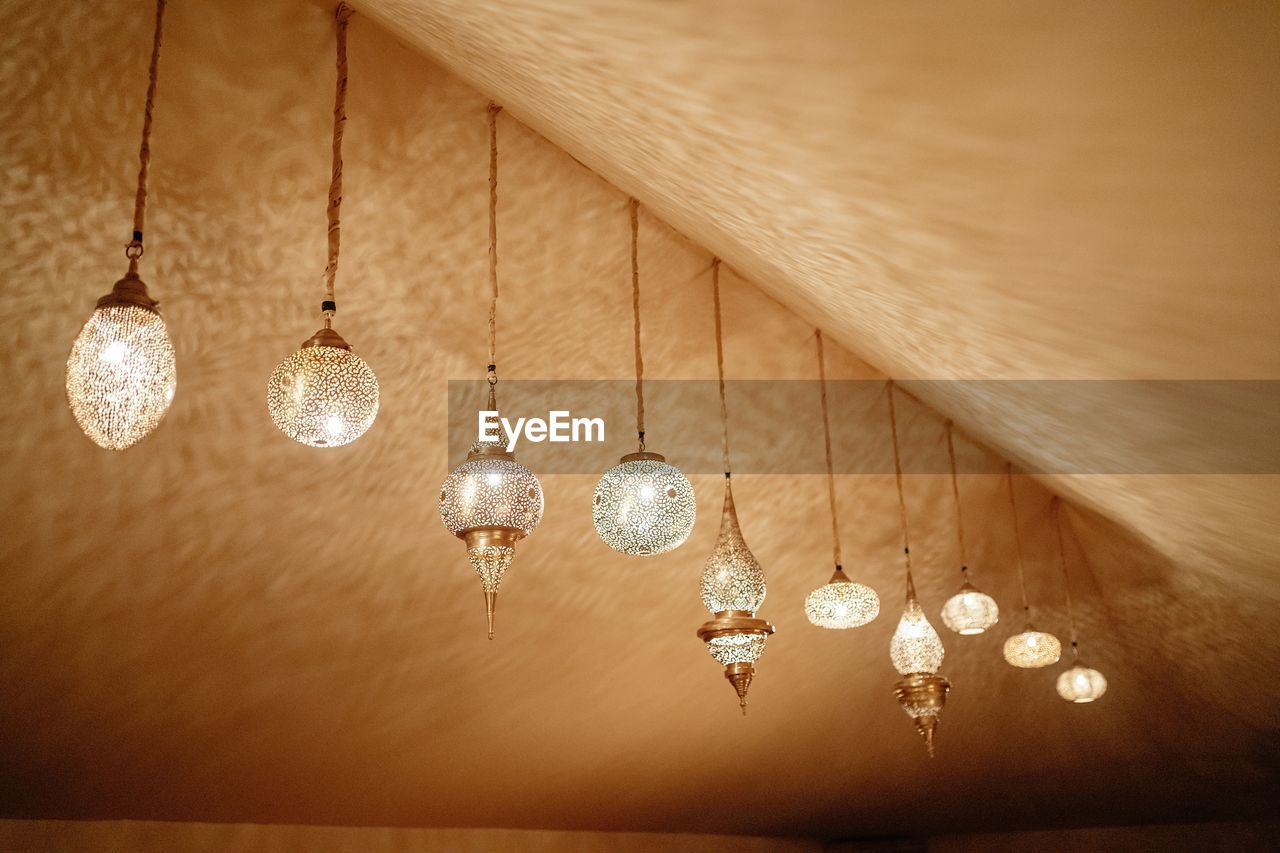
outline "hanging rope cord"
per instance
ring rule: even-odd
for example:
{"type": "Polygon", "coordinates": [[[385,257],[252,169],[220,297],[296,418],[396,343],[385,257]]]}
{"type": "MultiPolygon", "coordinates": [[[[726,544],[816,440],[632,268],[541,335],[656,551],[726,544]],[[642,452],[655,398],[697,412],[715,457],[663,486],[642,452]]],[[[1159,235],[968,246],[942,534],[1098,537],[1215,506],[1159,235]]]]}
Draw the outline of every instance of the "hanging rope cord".
{"type": "Polygon", "coordinates": [[[353,13],[352,8],[341,2],[335,10],[336,32],[336,80],[332,150],[332,165],[327,210],[327,260],[324,272],[325,294],[321,309],[325,317],[326,328],[331,326],[332,318],[336,312],[335,285],[340,249],[340,212],[343,190],[343,167],[342,146],[347,118],[345,105],[348,85],[347,39],[348,22],[353,13]]]}
{"type": "Polygon", "coordinates": [[[916,598],[912,574],[912,567],[909,544],[908,519],[904,493],[894,394],[895,383],[890,379],[887,384],[887,391],[890,419],[895,478],[898,501],[905,562],[908,603],[916,598]]]}
{"type": "Polygon", "coordinates": [[[1060,508],[1061,504],[1060,498],[1056,495],[1052,498],[1051,505],[1057,541],[1059,560],[1064,582],[1064,587],[1066,598],[1066,606],[1069,623],[1072,651],[1074,657],[1078,657],[1078,634],[1071,594],[1070,581],[1065,554],[1065,549],[1060,508]]]}
{"type": "Polygon", "coordinates": [[[489,410],[496,410],[496,385],[498,381],[496,360],[497,338],[497,305],[499,296],[497,235],[498,169],[497,118],[503,107],[490,101],[487,111],[489,142],[489,189],[488,226],[489,246],[488,251],[490,294],[488,317],[488,352],[487,379],[489,386],[489,410]]]}
{"type": "Polygon", "coordinates": [[[956,519],[957,540],[961,566],[962,577],[967,581],[968,577],[968,571],[961,502],[958,486],[957,467],[953,438],[953,422],[949,419],[946,424],[946,434],[951,483],[956,519]]]}
{"type": "Polygon", "coordinates": [[[629,211],[631,234],[631,270],[634,324],[634,349],[636,380],[638,448],[642,453],[645,449],[645,435],[643,381],[643,362],[641,340],[640,285],[638,258],[638,201],[632,197],[629,201],[629,211]]]}
{"type": "Polygon", "coordinates": [[[721,312],[720,289],[719,283],[721,262],[719,258],[714,258],[712,264],[713,297],[715,320],[715,336],[722,435],[723,469],[726,480],[731,479],[728,426],[725,383],[721,312]]]}
{"type": "Polygon", "coordinates": [[[821,329],[815,329],[817,345],[821,405],[823,422],[825,457],[829,501],[832,525],[833,545],[833,557],[836,571],[842,571],[842,558],[840,541],[836,492],[833,468],[832,446],[829,420],[828,393],[826,377],[823,337],[821,329]]]}
{"type": "Polygon", "coordinates": [[[154,103],[157,88],[158,68],[163,36],[163,18],[166,7],[166,0],[157,0],[152,50],[148,74],[148,84],[144,108],[144,118],[139,156],[139,168],[134,211],[132,239],[126,244],[125,253],[129,261],[129,272],[137,273],[138,263],[144,252],[143,239],[150,160],[150,137],[152,128],[154,103]]]}
{"type": "Polygon", "coordinates": [[[1006,472],[1007,488],[1012,521],[1015,544],[1016,560],[1018,569],[1021,597],[1022,602],[1027,621],[1030,622],[1031,613],[1025,580],[1025,572],[1022,551],[1022,546],[1019,529],[1017,509],[1014,494],[1012,474],[1012,463],[1007,463],[1006,472]]]}

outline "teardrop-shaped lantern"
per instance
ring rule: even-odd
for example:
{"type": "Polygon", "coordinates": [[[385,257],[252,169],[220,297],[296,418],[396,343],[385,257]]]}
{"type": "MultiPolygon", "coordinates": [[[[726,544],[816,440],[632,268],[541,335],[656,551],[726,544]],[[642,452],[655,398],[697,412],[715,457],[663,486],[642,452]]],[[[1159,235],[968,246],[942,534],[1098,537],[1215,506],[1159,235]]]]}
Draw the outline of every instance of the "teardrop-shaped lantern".
{"type": "Polygon", "coordinates": [[[713,296],[725,490],[720,528],[715,545],[705,564],[701,579],[701,599],[714,618],[699,627],[697,636],[706,643],[711,656],[725,668],[725,676],[735,689],[743,715],[747,714],[747,693],[755,673],[755,664],[763,652],[767,638],[775,631],[774,627],[755,615],[766,595],[764,572],[742,537],[732,493],[719,286],[720,259],[712,261],[713,296]]]}
{"type": "Polygon", "coordinates": [[[705,564],[701,578],[700,591],[703,603],[712,614],[728,611],[745,611],[754,613],[762,604],[767,593],[763,569],[744,541],[739,524],[730,481],[726,480],[721,523],[714,549],[705,564]]]}
{"type": "Polygon", "coordinates": [[[934,756],[934,734],[951,684],[937,673],[944,658],[944,649],[939,636],[928,620],[916,597],[913,583],[908,576],[908,593],[906,607],[891,641],[890,656],[895,669],[904,677],[894,688],[895,695],[903,709],[914,722],[918,732],[924,740],[930,757],[934,756]]]}
{"type": "Polygon", "coordinates": [[[951,685],[944,677],[937,675],[945,654],[940,637],[928,620],[917,598],[913,580],[907,511],[902,479],[902,468],[898,435],[893,380],[888,380],[887,389],[896,487],[905,562],[906,598],[904,612],[891,640],[890,657],[895,669],[905,677],[894,686],[894,694],[902,708],[913,721],[926,746],[930,758],[934,757],[934,734],[951,685]]]}
{"type": "Polygon", "coordinates": [[[132,269],[107,295],[98,300],[97,306],[73,343],[66,367],[66,391],[71,411],[82,431],[101,448],[119,450],[132,446],[154,430],[168,410],[176,389],[176,364],[173,346],[156,302],[148,296],[145,285],[132,269]]]}
{"type": "Polygon", "coordinates": [[[746,714],[747,692],[755,673],[755,665],[764,650],[767,637],[776,631],[767,621],[754,617],[767,593],[763,570],[743,539],[737,518],[730,480],[726,479],[726,488],[720,529],[713,552],[707,560],[701,578],[701,598],[713,618],[698,629],[698,637],[705,642],[712,657],[725,668],[725,675],[737,692],[742,713],[746,714]]]}
{"type": "Polygon", "coordinates": [[[69,406],[78,425],[89,438],[102,448],[120,450],[134,445],[157,427],[173,400],[176,388],[176,366],[174,349],[157,304],[137,274],[142,255],[150,155],[150,139],[157,82],[166,0],[156,0],[155,22],[144,111],[132,237],[125,250],[129,270],[107,295],[99,299],[91,316],[76,337],[67,361],[65,383],[69,406]]]}

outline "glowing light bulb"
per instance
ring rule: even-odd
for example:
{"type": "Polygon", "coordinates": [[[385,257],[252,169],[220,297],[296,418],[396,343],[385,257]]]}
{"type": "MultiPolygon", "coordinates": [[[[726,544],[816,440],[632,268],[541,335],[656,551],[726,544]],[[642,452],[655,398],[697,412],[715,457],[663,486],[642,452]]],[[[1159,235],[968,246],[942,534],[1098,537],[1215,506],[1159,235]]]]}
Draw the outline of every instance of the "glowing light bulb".
{"type": "Polygon", "coordinates": [[[154,430],[167,412],[176,388],[176,364],[172,342],[154,301],[146,293],[146,288],[134,272],[127,275],[102,299],[74,341],[66,366],[66,390],[70,409],[81,430],[100,447],[119,450],[132,446],[154,430]]]}
{"type": "Polygon", "coordinates": [[[380,392],[376,376],[366,363],[356,355],[336,332],[327,328],[319,331],[299,349],[279,364],[269,379],[267,390],[268,407],[273,421],[281,431],[294,440],[311,447],[335,447],[347,444],[362,436],[373,424],[379,408],[380,392]]]}
{"type": "Polygon", "coordinates": [[[593,496],[592,516],[597,533],[610,548],[625,554],[644,556],[666,553],[680,546],[690,535],[696,519],[696,503],[692,486],[680,470],[655,453],[641,452],[624,456],[619,464],[605,472],[598,483],[593,496]]]}
{"type": "Polygon", "coordinates": [[[129,351],[128,347],[122,340],[114,340],[104,348],[100,357],[101,360],[110,364],[117,365],[122,363],[129,351]]]}

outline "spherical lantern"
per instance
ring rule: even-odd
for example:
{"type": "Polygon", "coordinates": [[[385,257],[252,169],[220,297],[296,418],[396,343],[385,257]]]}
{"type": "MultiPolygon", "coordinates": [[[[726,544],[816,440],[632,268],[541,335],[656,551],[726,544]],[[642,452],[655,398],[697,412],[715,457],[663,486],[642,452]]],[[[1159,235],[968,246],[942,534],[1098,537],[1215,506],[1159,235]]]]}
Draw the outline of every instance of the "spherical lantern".
{"type": "Polygon", "coordinates": [[[117,283],[110,294],[98,300],[97,306],[74,341],[66,366],[66,391],[72,414],[83,432],[101,448],[119,450],[132,446],[154,430],[167,412],[176,390],[176,365],[174,349],[156,302],[150,298],[138,274],[131,272],[117,283]]]}
{"type": "Polygon", "coordinates": [[[1008,638],[1004,644],[1003,653],[1005,660],[1015,667],[1031,669],[1049,666],[1057,662],[1061,655],[1061,644],[1054,635],[1036,630],[1029,622],[1020,633],[1008,638]]]}
{"type": "Polygon", "coordinates": [[[810,593],[805,602],[805,612],[809,622],[818,627],[830,629],[849,629],[866,625],[879,615],[880,603],[878,596],[869,586],[851,581],[839,566],[829,582],[810,593]]]}
{"type": "Polygon", "coordinates": [[[1103,696],[1107,688],[1107,681],[1102,673],[1078,663],[1076,665],[1060,674],[1057,680],[1056,687],[1058,694],[1065,700],[1079,704],[1090,703],[1103,696]]]}
{"type": "Polygon", "coordinates": [[[497,592],[514,555],[515,543],[533,531],[541,521],[544,507],[542,488],[536,476],[499,443],[475,443],[463,463],[451,471],[441,488],[439,506],[442,521],[450,532],[465,542],[469,560],[480,578],[485,597],[489,639],[493,639],[493,623],[497,592]]]}
{"type": "Polygon", "coordinates": [[[379,405],[379,386],[374,373],[364,361],[353,353],[349,345],[331,328],[323,328],[278,365],[269,379],[267,393],[269,411],[276,426],[287,436],[303,444],[314,447],[335,447],[350,443],[365,433],[375,420],[379,405]]]}
{"type": "Polygon", "coordinates": [[[890,643],[890,655],[893,666],[904,678],[895,685],[894,694],[904,711],[913,721],[919,734],[923,738],[929,757],[934,756],[934,737],[938,721],[950,689],[950,682],[936,674],[943,661],[944,649],[939,636],[928,620],[916,597],[913,584],[909,577],[907,606],[890,643]]]}
{"type": "Polygon", "coordinates": [[[593,521],[600,538],[611,548],[625,554],[644,556],[666,553],[680,546],[689,536],[696,520],[696,504],[692,486],[680,470],[666,462],[659,453],[638,452],[624,456],[619,464],[605,472],[598,483],[593,498],[593,521]]]}
{"type": "Polygon", "coordinates": [[[701,579],[701,598],[713,617],[699,628],[698,637],[705,642],[712,657],[725,668],[725,676],[734,688],[745,716],[748,690],[755,673],[754,664],[763,652],[766,640],[775,630],[768,622],[754,616],[767,594],[763,570],[743,539],[738,522],[730,483],[726,479],[726,490],[719,535],[712,553],[706,562],[701,579]]]}
{"type": "Polygon", "coordinates": [[[941,612],[942,621],[947,628],[961,635],[974,635],[982,633],[997,623],[999,616],[999,609],[993,598],[978,590],[965,581],[958,593],[947,600],[941,612]]]}

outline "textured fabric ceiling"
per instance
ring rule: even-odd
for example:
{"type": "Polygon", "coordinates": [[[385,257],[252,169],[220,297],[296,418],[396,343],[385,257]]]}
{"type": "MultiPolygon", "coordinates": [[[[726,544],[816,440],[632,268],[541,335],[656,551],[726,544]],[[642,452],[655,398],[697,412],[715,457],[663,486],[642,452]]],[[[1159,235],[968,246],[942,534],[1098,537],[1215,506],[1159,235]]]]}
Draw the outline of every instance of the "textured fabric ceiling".
{"type": "MultiPolygon", "coordinates": [[[[1280,219],[1280,22],[1275,3],[1087,3],[1065,8],[1013,2],[954,4],[942,11],[934,3],[620,3],[571,0],[362,0],[358,5],[513,111],[517,116],[708,249],[728,259],[765,290],[894,377],[985,379],[1273,379],[1280,375],[1277,223],[1280,219]]],[[[1113,518],[1189,569],[1237,573],[1244,584],[1270,585],[1280,537],[1274,518],[1280,487],[1274,477],[1113,477],[1055,478],[1054,485],[1113,518]]],[[[1072,397],[1041,404],[1015,389],[931,387],[930,401],[1019,462],[1047,471],[1096,470],[1086,459],[1106,458],[1108,473],[1170,471],[1190,439],[1173,424],[1153,445],[1132,445],[1108,414],[1085,411],[1072,397]]],[[[1241,400],[1221,414],[1226,424],[1258,416],[1241,400]]],[[[1139,412],[1162,404],[1156,395],[1127,403],[1139,412]]]]}
{"type": "MultiPolygon", "coordinates": [[[[371,432],[352,447],[323,453],[288,442],[266,417],[263,388],[273,366],[314,330],[323,251],[332,79],[330,10],[291,0],[175,3],[170,12],[156,123],[146,278],[161,301],[179,353],[179,395],[158,433],[124,455],[101,452],[79,434],[62,399],[63,360],[81,321],[121,271],[152,9],[142,3],[4,3],[1,273],[8,299],[0,485],[8,520],[0,545],[0,812],[8,816],[739,832],[817,837],[1261,814],[1276,797],[1275,690],[1252,676],[1277,670],[1274,477],[1049,477],[1072,496],[1068,548],[1084,645],[1113,684],[1103,703],[1073,708],[1053,695],[1054,671],[1018,672],[999,661],[999,643],[1018,627],[1014,548],[999,478],[970,476],[962,485],[979,582],[1006,606],[999,630],[974,639],[945,636],[953,691],[931,763],[889,692],[896,677],[886,658],[902,584],[892,477],[841,477],[846,563],[881,593],[885,613],[869,627],[837,636],[807,626],[800,601],[829,571],[825,486],[820,476],[744,476],[735,488],[743,528],[771,583],[763,614],[780,627],[761,664],[746,720],[698,639],[697,575],[715,537],[720,478],[697,475],[699,523],[686,547],[642,565],[607,551],[589,525],[590,476],[546,476],[547,520],[521,548],[500,605],[498,640],[485,641],[478,583],[434,508],[446,469],[446,379],[476,376],[484,357],[486,100],[501,100],[502,361],[510,378],[628,378],[631,368],[626,191],[642,199],[647,371],[656,378],[713,378],[709,251],[725,256],[726,361],[731,379],[812,379],[814,322],[867,359],[833,348],[833,376],[1266,377],[1276,373],[1276,349],[1261,327],[1273,309],[1275,153],[1261,139],[1275,125],[1273,28],[1194,14],[1205,76],[1156,61],[1186,33],[1143,30],[1138,10],[1049,22],[993,7],[959,21],[899,6],[861,22],[817,5],[779,21],[763,7],[634,6],[362,3],[353,24],[339,328],[380,375],[384,408],[371,432]],[[1145,90],[1154,106],[1111,125],[1105,116],[1145,90]],[[1196,126],[1172,105],[1174,88],[1195,94],[1196,126]]],[[[929,399],[980,439],[1030,464],[1068,442],[1103,443],[1101,426],[1010,398],[929,399]]],[[[907,487],[921,595],[931,615],[958,583],[949,487],[942,476],[910,476],[907,487]]],[[[1042,481],[1019,478],[1029,587],[1043,628],[1068,633],[1042,481]]],[[[941,415],[904,398],[906,446],[936,461],[944,451],[941,415]]],[[[881,453],[885,435],[844,435],[837,449],[855,459],[881,453]]],[[[779,440],[820,460],[817,399],[808,429],[779,440]]],[[[969,458],[998,466],[995,453],[964,441],[969,458]]]]}

